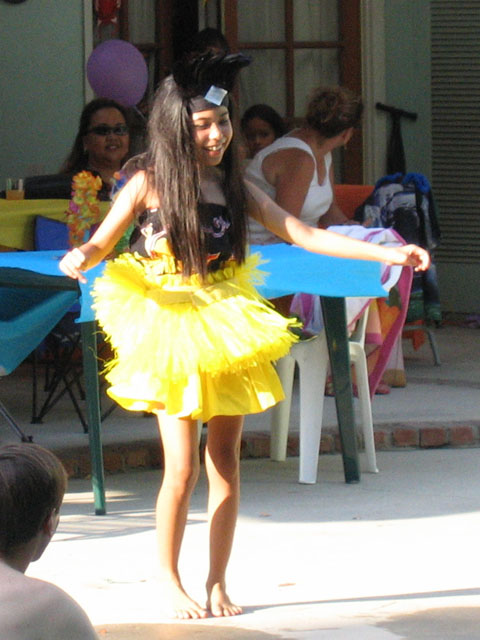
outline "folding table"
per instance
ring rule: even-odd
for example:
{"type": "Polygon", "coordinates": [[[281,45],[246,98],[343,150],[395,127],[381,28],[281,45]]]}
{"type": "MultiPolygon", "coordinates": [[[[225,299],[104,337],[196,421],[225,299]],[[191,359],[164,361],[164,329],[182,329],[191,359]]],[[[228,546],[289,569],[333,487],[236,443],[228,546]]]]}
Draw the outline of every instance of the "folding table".
{"type": "MultiPolygon", "coordinates": [[[[281,243],[267,246],[251,246],[251,252],[260,253],[265,263],[262,268],[266,272],[265,283],[258,288],[267,299],[299,292],[321,295],[326,334],[330,357],[342,451],[345,480],[348,484],[358,482],[360,478],[359,464],[357,452],[344,298],[349,296],[382,297],[388,293],[382,285],[380,264],[374,262],[344,259],[309,253],[303,249],[281,243]]],[[[57,266],[63,252],[52,251],[30,252],[0,253],[0,287],[19,289],[51,288],[61,291],[76,291],[81,298],[82,311],[79,320],[81,324],[84,370],[86,390],[95,513],[101,515],[106,513],[99,401],[98,371],[96,354],[95,321],[91,306],[90,292],[93,281],[101,272],[103,265],[99,265],[86,273],[88,281],[86,285],[81,285],[63,275],[57,266]]]]}

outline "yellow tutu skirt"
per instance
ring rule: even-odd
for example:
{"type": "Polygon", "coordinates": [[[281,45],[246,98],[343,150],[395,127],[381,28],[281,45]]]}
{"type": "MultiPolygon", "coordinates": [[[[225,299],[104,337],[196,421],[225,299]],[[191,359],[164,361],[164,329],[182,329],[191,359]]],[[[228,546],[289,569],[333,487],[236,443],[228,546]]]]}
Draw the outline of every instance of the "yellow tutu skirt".
{"type": "Polygon", "coordinates": [[[279,314],[259,295],[254,286],[261,283],[262,275],[258,269],[259,255],[250,256],[243,265],[230,264],[225,268],[209,274],[203,283],[197,275],[186,278],[179,274],[165,274],[165,261],[161,259],[145,259],[136,254],[125,253],[107,264],[104,274],[94,282],[94,294],[96,316],[114,350],[114,359],[106,366],[106,377],[111,386],[107,393],[126,409],[153,412],[161,410],[174,417],[189,417],[205,422],[215,415],[244,415],[265,410],[284,398],[281,385],[272,363],[287,354],[296,337],[288,330],[293,323],[279,314]]]}

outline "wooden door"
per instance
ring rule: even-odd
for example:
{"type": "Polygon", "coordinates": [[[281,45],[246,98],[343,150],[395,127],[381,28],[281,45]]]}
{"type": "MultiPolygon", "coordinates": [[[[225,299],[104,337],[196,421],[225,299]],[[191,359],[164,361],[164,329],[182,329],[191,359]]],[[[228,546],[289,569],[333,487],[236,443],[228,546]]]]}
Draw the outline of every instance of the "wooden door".
{"type": "MultiPolygon", "coordinates": [[[[224,33],[233,50],[240,50],[254,57],[254,64],[242,74],[240,97],[240,107],[242,111],[253,103],[263,102],[271,105],[284,117],[289,125],[295,125],[303,117],[309,92],[313,88],[322,84],[342,84],[356,93],[361,94],[360,0],[229,0],[223,4],[224,33]]],[[[361,132],[357,131],[346,151],[341,150],[336,159],[338,171],[337,179],[346,183],[362,183],[362,143],[361,132]]]]}

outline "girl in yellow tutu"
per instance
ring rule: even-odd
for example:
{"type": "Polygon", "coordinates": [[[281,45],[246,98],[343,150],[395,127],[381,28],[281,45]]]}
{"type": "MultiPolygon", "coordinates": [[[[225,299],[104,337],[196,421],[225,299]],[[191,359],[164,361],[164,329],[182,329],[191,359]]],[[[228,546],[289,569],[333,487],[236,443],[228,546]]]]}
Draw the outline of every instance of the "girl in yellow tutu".
{"type": "Polygon", "coordinates": [[[260,190],[243,181],[235,149],[231,121],[232,101],[229,96],[237,71],[249,61],[240,54],[220,55],[209,54],[178,64],[157,91],[149,124],[149,148],[142,160],[142,167],[121,190],[112,208],[91,240],[65,256],[60,265],[65,274],[85,282],[84,272],[107,256],[132,222],[136,225],[130,240],[130,251],[107,263],[104,275],[95,282],[94,292],[96,315],[116,354],[107,374],[110,395],[127,409],[151,411],[157,415],[164,452],[165,468],[157,503],[157,531],[162,576],[176,618],[236,615],[242,611],[226,594],[225,575],[233,540],[239,501],[239,454],[243,415],[264,410],[284,398],[272,362],[285,355],[295,340],[288,321],[262,300],[253,287],[259,281],[255,257],[247,257],[246,220],[249,214],[286,241],[318,253],[426,268],[429,262],[428,254],[416,245],[387,249],[307,226],[280,208],[260,190]],[[177,568],[191,494],[199,474],[197,421],[208,422],[205,464],[209,484],[210,556],[206,607],[186,594],[177,568]]]}

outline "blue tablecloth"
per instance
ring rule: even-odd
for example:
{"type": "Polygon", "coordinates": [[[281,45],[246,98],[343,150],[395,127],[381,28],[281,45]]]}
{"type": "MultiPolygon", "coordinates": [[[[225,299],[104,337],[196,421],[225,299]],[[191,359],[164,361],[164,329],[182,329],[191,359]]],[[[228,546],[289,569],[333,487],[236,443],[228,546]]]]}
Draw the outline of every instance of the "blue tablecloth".
{"type": "MultiPolygon", "coordinates": [[[[258,290],[268,299],[298,292],[337,297],[380,297],[388,294],[381,283],[380,264],[368,261],[345,259],[310,253],[298,247],[281,243],[267,246],[252,245],[249,250],[253,253],[260,253],[264,262],[261,268],[267,274],[265,282],[258,290]]],[[[24,269],[46,275],[59,276],[63,275],[58,268],[58,263],[64,252],[58,251],[0,253],[0,268],[5,267],[24,269]]],[[[86,285],[80,284],[81,292],[81,314],[78,322],[86,322],[94,319],[90,293],[93,282],[102,272],[105,265],[101,264],[85,273],[88,281],[86,285]]]]}
{"type": "MultiPolygon", "coordinates": [[[[381,284],[381,269],[378,263],[353,260],[347,260],[312,254],[298,248],[283,244],[250,248],[252,252],[260,251],[265,261],[263,268],[268,274],[265,285],[260,288],[263,295],[270,298],[297,292],[310,293],[333,298],[326,305],[325,312],[330,319],[327,328],[327,340],[332,358],[332,365],[346,482],[357,482],[360,476],[359,472],[350,384],[343,384],[349,381],[348,352],[343,298],[350,296],[376,297],[385,295],[386,291],[381,284]]],[[[83,355],[87,388],[87,404],[89,411],[89,434],[92,459],[92,484],[95,501],[95,513],[105,514],[105,497],[102,456],[97,364],[95,359],[96,347],[90,292],[92,282],[101,272],[104,266],[100,265],[87,273],[88,283],[81,286],[82,303],[81,308],[83,355]]],[[[23,288],[23,274],[18,269],[48,276],[63,276],[57,265],[63,253],[56,251],[0,253],[0,272],[1,285],[11,292],[16,289],[25,306],[25,312],[32,311],[40,304],[28,288],[23,288]]],[[[70,298],[78,299],[78,290],[76,286],[71,290],[52,293],[37,282],[35,287],[44,293],[45,300],[51,296],[59,302],[63,294],[67,294],[62,301],[65,307],[60,306],[48,313],[51,322],[59,320],[70,304],[70,298]]],[[[32,332],[33,342],[40,343],[44,336],[45,326],[41,330],[32,332]]],[[[15,352],[15,343],[8,345],[8,338],[3,346],[11,352],[15,352]]],[[[19,334],[16,339],[19,345],[25,339],[19,334]]],[[[24,330],[28,333],[28,322],[22,322],[24,330]]],[[[4,314],[10,314],[5,303],[4,314]]],[[[8,368],[12,368],[15,362],[10,362],[8,368]]],[[[39,317],[45,315],[42,308],[39,317]]]]}
{"type": "Polygon", "coordinates": [[[382,297],[387,295],[387,290],[381,285],[381,272],[380,263],[370,261],[346,259],[311,253],[299,247],[282,243],[269,245],[251,245],[250,249],[251,253],[260,253],[265,261],[262,269],[268,273],[265,285],[259,288],[262,294],[267,298],[272,298],[299,292],[307,293],[330,297],[382,297]]]}
{"type": "Polygon", "coordinates": [[[73,291],[54,292],[25,289],[9,289],[0,287],[0,375],[5,375],[10,373],[37,347],[74,303],[79,296],[73,291]]]}

